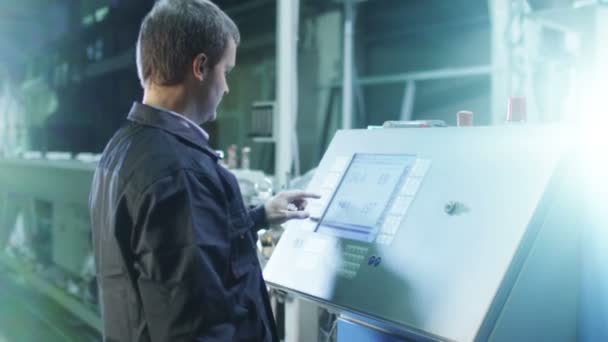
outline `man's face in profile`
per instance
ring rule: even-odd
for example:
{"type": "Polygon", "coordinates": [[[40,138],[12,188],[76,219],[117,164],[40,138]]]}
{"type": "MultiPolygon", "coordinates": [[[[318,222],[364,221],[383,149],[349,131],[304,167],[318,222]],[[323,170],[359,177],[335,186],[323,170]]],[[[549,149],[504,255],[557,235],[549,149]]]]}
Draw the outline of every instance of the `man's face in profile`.
{"type": "Polygon", "coordinates": [[[204,77],[201,83],[200,104],[201,115],[202,123],[215,120],[217,116],[217,109],[224,95],[229,93],[229,87],[227,81],[227,77],[235,65],[237,47],[233,39],[229,39],[229,41],[223,55],[216,65],[210,68],[205,67],[204,77]]]}

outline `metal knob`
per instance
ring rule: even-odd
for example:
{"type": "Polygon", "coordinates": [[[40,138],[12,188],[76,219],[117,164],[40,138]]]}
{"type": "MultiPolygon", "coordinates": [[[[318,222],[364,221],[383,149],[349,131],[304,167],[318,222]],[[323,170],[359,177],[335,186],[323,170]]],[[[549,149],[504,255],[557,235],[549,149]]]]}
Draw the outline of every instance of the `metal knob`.
{"type": "Polygon", "coordinates": [[[458,206],[458,203],[455,201],[450,201],[444,205],[444,212],[449,215],[453,215],[455,213],[458,206]]]}

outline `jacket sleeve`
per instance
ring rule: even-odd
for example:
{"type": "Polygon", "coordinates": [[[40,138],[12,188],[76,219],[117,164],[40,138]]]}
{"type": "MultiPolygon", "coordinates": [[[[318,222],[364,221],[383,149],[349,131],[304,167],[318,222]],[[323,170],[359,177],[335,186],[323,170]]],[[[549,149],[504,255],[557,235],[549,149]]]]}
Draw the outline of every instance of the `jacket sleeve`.
{"type": "Polygon", "coordinates": [[[222,203],[218,203],[218,194],[212,193],[213,187],[189,172],[182,170],[155,182],[140,195],[135,207],[134,237],[132,241],[137,277],[136,281],[151,341],[191,341],[195,340],[216,341],[231,340],[235,329],[229,324],[232,307],[230,298],[224,287],[224,280],[229,271],[229,241],[226,234],[227,219],[222,203]]]}
{"type": "Polygon", "coordinates": [[[260,206],[253,208],[249,210],[249,215],[254,223],[253,227],[253,231],[254,233],[263,228],[267,227],[266,213],[263,205],[260,205],[260,206]]]}

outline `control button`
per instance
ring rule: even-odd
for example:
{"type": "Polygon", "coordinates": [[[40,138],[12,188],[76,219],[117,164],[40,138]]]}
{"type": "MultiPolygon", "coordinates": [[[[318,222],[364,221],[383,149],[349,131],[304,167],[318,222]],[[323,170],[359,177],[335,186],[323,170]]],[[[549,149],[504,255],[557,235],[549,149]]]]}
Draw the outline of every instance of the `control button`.
{"type": "Polygon", "coordinates": [[[354,262],[350,262],[346,261],[345,263],[344,261],[343,269],[347,270],[356,271],[358,270],[360,266],[359,264],[354,262]]]}
{"type": "Polygon", "coordinates": [[[343,269],[338,271],[340,276],[344,277],[348,279],[351,279],[355,277],[357,273],[357,272],[343,269]]]}
{"type": "Polygon", "coordinates": [[[404,196],[398,196],[394,202],[391,212],[394,215],[405,215],[412,202],[413,198],[414,197],[404,196]]]}
{"type": "Polygon", "coordinates": [[[431,161],[432,160],[422,159],[418,159],[415,164],[410,174],[410,177],[417,177],[421,178],[425,176],[430,167],[431,161]]]}
{"type": "Polygon", "coordinates": [[[421,183],[421,178],[408,177],[405,182],[401,190],[400,195],[405,196],[413,196],[417,191],[421,183]]]}
{"type": "Polygon", "coordinates": [[[401,217],[397,216],[389,215],[391,216],[387,216],[382,226],[382,233],[386,234],[387,235],[392,235],[396,234],[401,222],[401,217]]]}
{"type": "Polygon", "coordinates": [[[377,244],[386,245],[390,245],[392,242],[394,238],[394,235],[379,235],[376,242],[377,244]]]}
{"type": "Polygon", "coordinates": [[[456,201],[448,201],[444,206],[444,212],[448,215],[453,216],[457,215],[461,215],[469,212],[471,210],[464,203],[456,201]]]}
{"type": "Polygon", "coordinates": [[[362,262],[365,256],[357,254],[349,252],[344,252],[343,256],[347,261],[358,262],[362,262]]]}

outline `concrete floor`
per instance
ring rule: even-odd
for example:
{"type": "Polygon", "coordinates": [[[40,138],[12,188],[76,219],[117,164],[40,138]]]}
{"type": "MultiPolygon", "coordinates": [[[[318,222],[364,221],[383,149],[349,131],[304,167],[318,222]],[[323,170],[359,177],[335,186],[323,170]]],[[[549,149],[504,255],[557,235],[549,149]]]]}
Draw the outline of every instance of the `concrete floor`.
{"type": "Polygon", "coordinates": [[[76,317],[67,311],[55,302],[39,293],[20,280],[18,276],[6,269],[0,267],[0,342],[36,342],[40,341],[51,342],[62,342],[73,341],[78,342],[101,341],[100,334],[89,327],[76,317]]]}

